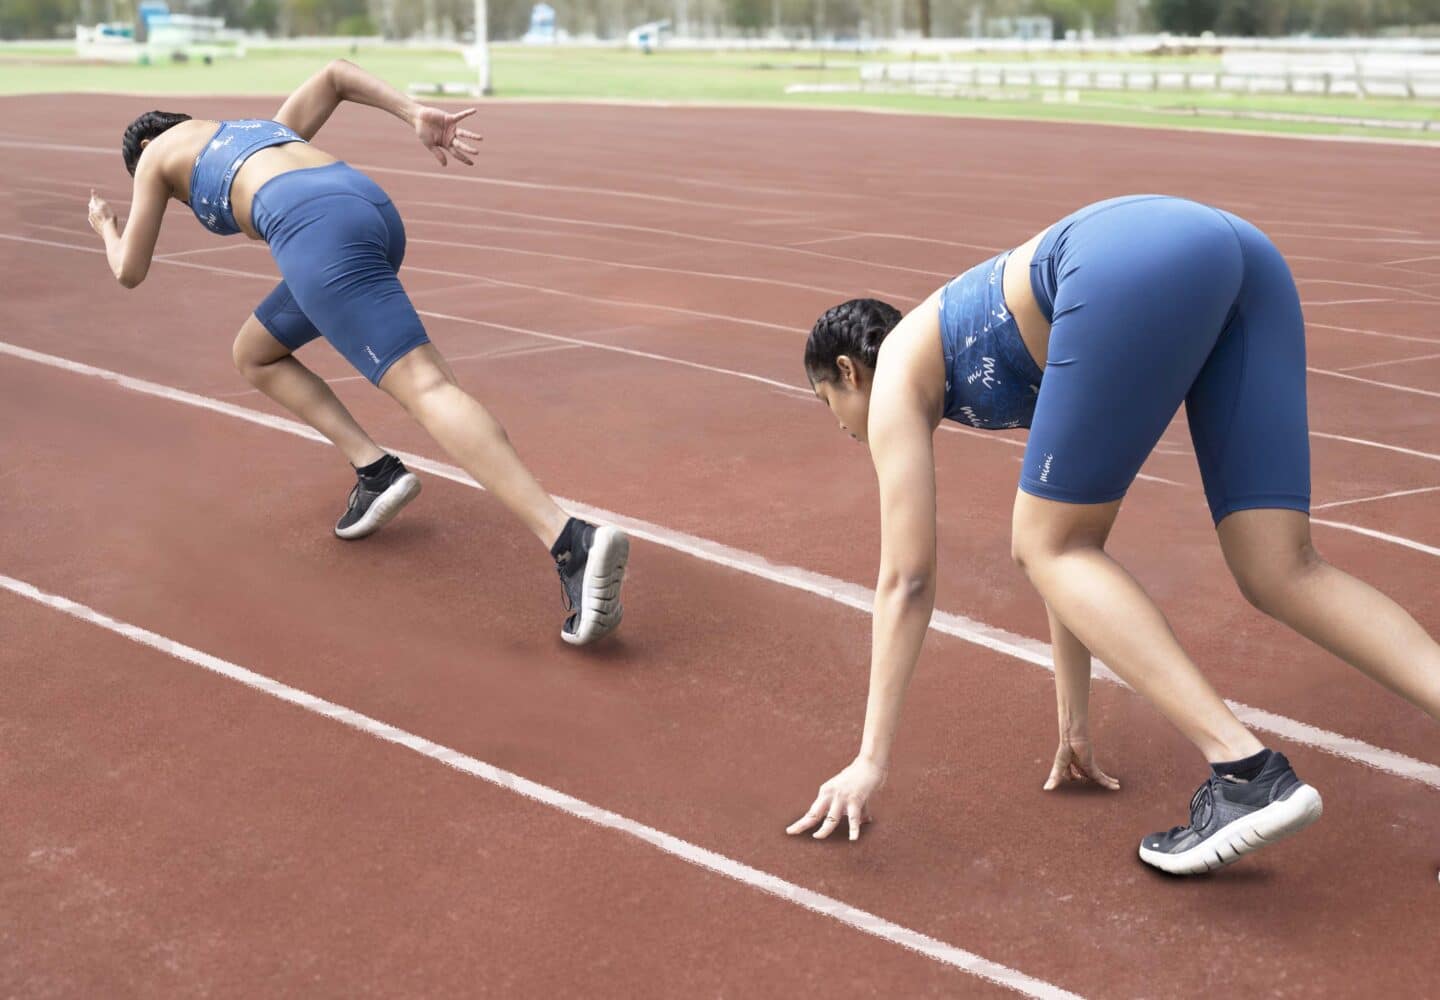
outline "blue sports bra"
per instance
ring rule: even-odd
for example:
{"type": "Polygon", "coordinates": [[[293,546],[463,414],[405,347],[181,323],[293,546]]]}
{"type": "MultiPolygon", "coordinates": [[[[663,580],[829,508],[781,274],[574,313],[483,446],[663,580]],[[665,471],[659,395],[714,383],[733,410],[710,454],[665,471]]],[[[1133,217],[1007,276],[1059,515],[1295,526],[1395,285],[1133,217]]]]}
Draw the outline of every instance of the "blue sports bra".
{"type": "Polygon", "coordinates": [[[1000,429],[1030,426],[1043,374],[1024,344],[1017,325],[1004,300],[1002,277],[1009,250],[975,266],[950,282],[942,290],[939,309],[940,328],[946,375],[944,418],[981,428],[1000,429]]]}
{"type": "Polygon", "coordinates": [[[270,120],[232,120],[221,122],[218,130],[196,159],[190,179],[190,207],[203,226],[218,235],[231,235],[241,231],[235,219],[230,202],[230,189],[235,176],[242,164],[257,151],[271,146],[307,141],[286,126],[270,120]]]}

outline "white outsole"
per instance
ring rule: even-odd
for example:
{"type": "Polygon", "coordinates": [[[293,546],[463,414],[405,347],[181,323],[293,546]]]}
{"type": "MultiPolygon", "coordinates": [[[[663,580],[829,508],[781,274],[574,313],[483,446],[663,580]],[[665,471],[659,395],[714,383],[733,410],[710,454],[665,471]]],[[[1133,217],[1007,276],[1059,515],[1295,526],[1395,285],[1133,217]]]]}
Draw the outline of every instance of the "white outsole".
{"type": "Polygon", "coordinates": [[[393,518],[412,500],[421,493],[421,481],[412,473],[407,472],[399,478],[378,497],[359,521],[345,529],[336,528],[334,532],[341,539],[354,540],[372,534],[393,518]]]}
{"type": "Polygon", "coordinates": [[[1201,843],[1179,854],[1169,854],[1148,849],[1142,840],[1139,851],[1140,858],[1148,864],[1172,874],[1182,875],[1199,874],[1223,867],[1254,851],[1300,831],[1319,819],[1324,808],[1319,791],[1306,784],[1302,784],[1286,798],[1230,823],[1201,843]]]}
{"type": "Polygon", "coordinates": [[[612,527],[598,527],[588,557],[583,585],[578,626],[573,634],[561,630],[561,639],[572,645],[584,645],[611,633],[621,622],[623,615],[620,593],[629,553],[629,538],[624,532],[612,527]]]}

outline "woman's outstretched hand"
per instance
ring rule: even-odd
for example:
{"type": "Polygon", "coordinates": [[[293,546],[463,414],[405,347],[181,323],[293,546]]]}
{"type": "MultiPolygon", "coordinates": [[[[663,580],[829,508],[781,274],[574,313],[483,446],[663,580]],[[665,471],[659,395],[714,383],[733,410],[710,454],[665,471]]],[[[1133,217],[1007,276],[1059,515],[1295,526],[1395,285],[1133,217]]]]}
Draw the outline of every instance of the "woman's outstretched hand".
{"type": "Polygon", "coordinates": [[[470,157],[476,155],[479,150],[468,141],[480,142],[483,138],[478,133],[459,127],[460,122],[477,112],[474,107],[457,113],[450,113],[440,109],[421,105],[417,107],[413,116],[417,136],[424,146],[431,151],[442,166],[447,165],[447,153],[466,165],[474,165],[470,157]]]}
{"type": "Polygon", "coordinates": [[[103,236],[106,225],[116,222],[116,214],[109,204],[91,189],[88,207],[88,222],[97,235],[103,236]]]}
{"type": "Polygon", "coordinates": [[[819,823],[819,827],[812,836],[817,839],[827,838],[844,818],[849,820],[849,840],[858,840],[863,823],[873,821],[867,803],[885,782],[887,773],[885,768],[864,759],[858,758],[841,772],[821,786],[818,796],[806,814],[787,828],[787,834],[794,835],[805,832],[819,823]]]}
{"type": "Polygon", "coordinates": [[[1092,743],[1088,736],[1071,735],[1062,738],[1050,774],[1042,788],[1047,791],[1053,790],[1067,781],[1092,782],[1112,791],[1119,791],[1120,782],[1102,771],[1094,760],[1092,743]]]}

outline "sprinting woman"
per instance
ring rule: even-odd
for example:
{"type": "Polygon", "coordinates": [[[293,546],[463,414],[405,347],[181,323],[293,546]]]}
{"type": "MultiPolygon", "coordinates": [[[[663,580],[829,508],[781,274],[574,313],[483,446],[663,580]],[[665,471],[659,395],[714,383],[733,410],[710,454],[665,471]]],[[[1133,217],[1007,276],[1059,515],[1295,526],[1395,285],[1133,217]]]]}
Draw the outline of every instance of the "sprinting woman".
{"type": "Polygon", "coordinates": [[[148,273],[167,201],[173,198],[188,206],[207,229],[221,236],[242,233],[267,244],[284,278],[243,324],[232,347],[235,365],[251,384],[328,438],[356,468],[356,481],[334,533],[345,539],[361,538],[380,528],[420,492],[420,480],[370,438],[324,382],[294,357],[292,352],[321,335],[362,374],[401,404],[454,460],[513,512],[552,553],[563,584],[568,612],[560,633],[569,644],[586,644],[612,631],[622,620],[620,592],[630,544],[624,532],[566,516],[523,464],[498,421],[457,385],[454,374],[430,340],[397,275],[406,249],[403,222],[386,193],[365,175],[309,143],[343,100],[379,108],[399,118],[444,167],[450,156],[470,166],[480,136],[460,125],[475,109],[452,113],[421,105],[346,60],[329,63],[290,95],[272,120],[208,121],[156,110],[142,115],[126,128],[122,141],[123,163],[135,180],[130,215],[122,231],[112,207],[91,192],[89,223],[104,240],[110,267],[123,286],[133,289],[148,273]]]}
{"type": "Polygon", "coordinates": [[[1204,873],[1307,826],[1321,815],[1321,796],[1240,723],[1183,650],[1156,604],[1104,547],[1125,492],[1183,401],[1208,500],[1226,562],[1248,601],[1440,719],[1440,647],[1410,615],[1382,594],[1322,560],[1311,542],[1304,327],[1296,287],[1280,252],[1255,226],[1229,213],[1170,196],[1133,196],[1095,203],[952,280],[906,316],[876,299],[855,299],[826,311],[809,334],[804,360],[814,391],[851,435],[868,444],[881,491],[882,553],[875,601],[869,696],[860,753],[822,788],[811,809],[788,830],[826,837],[845,819],[853,840],[869,817],[868,802],[885,780],[903,698],[932,613],[936,578],[936,494],[932,436],[942,418],[982,428],[1031,428],[1013,512],[1012,555],[1048,605],[1061,739],[1045,789],[1072,779],[1119,787],[1094,761],[1088,711],[1092,652],[1165,714],[1209,760],[1212,772],[1192,798],[1188,824],[1142,838],[1140,858],[1171,873],[1204,873]]]}

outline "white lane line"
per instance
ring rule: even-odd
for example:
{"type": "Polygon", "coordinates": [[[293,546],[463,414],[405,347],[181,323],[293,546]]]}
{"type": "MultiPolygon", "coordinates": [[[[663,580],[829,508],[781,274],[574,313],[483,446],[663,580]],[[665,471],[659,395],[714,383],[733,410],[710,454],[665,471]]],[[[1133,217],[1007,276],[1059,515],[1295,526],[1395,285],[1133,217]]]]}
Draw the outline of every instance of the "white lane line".
{"type": "MultiPolygon", "coordinates": [[[[675,306],[668,306],[647,301],[606,298],[597,295],[560,289],[488,276],[469,275],[473,280],[501,287],[517,288],[541,294],[580,299],[592,305],[604,304],[629,309],[645,309],[722,322],[784,332],[794,335],[800,332],[799,328],[765,321],[747,319],[727,314],[719,314],[675,306]]],[[[440,276],[467,277],[466,273],[425,267],[417,265],[410,265],[405,268],[406,273],[422,273],[440,276]]]]}
{"type": "Polygon", "coordinates": [[[1440,399],[1440,392],[1409,386],[1373,380],[1337,371],[1328,370],[1311,367],[1307,367],[1307,372],[1363,383],[1382,388],[1440,399]]]}
{"type": "MultiPolygon", "coordinates": [[[[490,351],[446,357],[446,362],[453,367],[462,362],[480,359],[492,362],[539,354],[585,349],[585,345],[569,344],[547,344],[525,347],[518,347],[504,350],[490,351]]],[[[355,375],[326,379],[327,384],[333,385],[352,382],[368,381],[367,376],[355,375]]],[[[251,390],[246,393],[235,395],[260,395],[259,390],[251,390]]]]}
{"type": "MultiPolygon", "coordinates": [[[[354,163],[357,169],[367,172],[422,177],[430,181],[444,181],[544,191],[551,191],[680,205],[690,208],[712,208],[732,212],[754,212],[754,205],[702,201],[688,196],[673,196],[626,190],[503,179],[448,172],[438,172],[432,169],[423,170],[354,163]]],[[[803,214],[796,209],[766,209],[782,216],[803,214]]]]}
{"type": "MultiPolygon", "coordinates": [[[[248,271],[193,263],[176,259],[156,257],[155,260],[168,265],[203,270],[213,273],[224,274],[236,277],[273,282],[279,280],[277,276],[269,276],[248,271]]],[[[0,233],[0,239],[17,242],[103,255],[106,251],[101,247],[85,246],[11,234],[0,233]]]]}
{"type": "Polygon", "coordinates": [[[1303,301],[1304,308],[1310,308],[1328,306],[1363,304],[1393,303],[1403,301],[1393,298],[1356,298],[1352,299],[1330,300],[1317,301],[1309,300],[1303,301]]]}
{"type": "Polygon", "coordinates": [[[427,310],[417,310],[418,314],[428,319],[437,319],[484,327],[531,336],[539,339],[582,346],[674,365],[745,380],[780,389],[788,393],[813,397],[813,391],[794,385],[751,373],[739,371],[607,343],[548,333],[516,326],[427,310]]]}
{"type": "Polygon", "coordinates": [[[1359,504],[1393,498],[1440,491],[1440,486],[1427,487],[1395,491],[1383,494],[1347,500],[1329,502],[1311,506],[1312,511],[1359,504]]]}
{"type": "MultiPolygon", "coordinates": [[[[869,588],[797,567],[774,564],[761,555],[558,496],[557,504],[584,519],[617,525],[635,537],[682,554],[829,600],[871,614],[876,593],[869,588]]],[[[1285,739],[1439,789],[1440,766],[1227,699],[1226,704],[1246,723],[1285,739]]],[[[113,383],[125,389],[218,413],[329,446],[329,442],[311,428],[295,421],[0,341],[1,354],[113,383]]],[[[951,612],[936,610],[929,629],[1054,672],[1049,645],[951,612]]],[[[408,466],[472,489],[484,490],[461,469],[414,453],[393,450],[408,466]]],[[[1126,686],[1108,667],[1096,660],[1093,675],[1110,682],[1126,686]]],[[[1381,538],[1382,534],[1337,522],[1315,521],[1381,538]]],[[[1425,549],[1419,542],[1390,538],[1398,544],[1425,549]]]]}
{"type": "Polygon", "coordinates": [[[1385,265],[1398,265],[1436,260],[1440,260],[1440,255],[1429,255],[1425,256],[1417,257],[1381,262],[1385,265]]]}
{"type": "Polygon", "coordinates": [[[1316,222],[1300,222],[1294,219],[1280,220],[1267,220],[1263,221],[1252,219],[1252,223],[1261,228],[1266,226],[1301,225],[1323,228],[1335,228],[1365,230],[1389,232],[1407,236],[1424,236],[1423,232],[1414,230],[1368,224],[1355,224],[1316,222]]]}
{"type": "Polygon", "coordinates": [[[1310,233],[1270,232],[1266,234],[1272,238],[1291,238],[1303,240],[1325,240],[1334,242],[1357,243],[1386,243],[1406,245],[1432,246],[1440,243],[1440,240],[1424,238],[1382,237],[1364,237],[1310,233]]]}
{"type": "Polygon", "coordinates": [[[1378,361],[1335,369],[1340,372],[1347,372],[1408,363],[1440,359],[1440,353],[1433,353],[1383,361],[1378,361]]]}
{"type": "Polygon", "coordinates": [[[1433,461],[1440,461],[1440,454],[1425,452],[1392,444],[1376,442],[1332,433],[1311,431],[1310,436],[1330,440],[1334,440],[1408,455],[1433,461]]]}
{"type": "MultiPolygon", "coordinates": [[[[867,268],[878,268],[920,274],[929,277],[954,277],[947,272],[933,272],[896,265],[883,264],[861,259],[765,242],[734,239],[655,227],[540,214],[406,198],[402,200],[406,206],[415,205],[498,215],[579,226],[637,233],[691,241],[806,256],[820,259],[861,265],[867,268]]],[[[777,220],[789,225],[791,220],[777,220]]]]}
{"type": "Polygon", "coordinates": [[[1306,320],[1306,329],[1315,328],[1354,334],[1428,344],[1440,344],[1440,338],[1434,338],[1412,335],[1399,334],[1390,332],[1355,328],[1317,322],[1306,320]]]}
{"type": "Polygon", "coordinates": [[[518,233],[530,236],[556,237],[574,241],[588,241],[656,251],[655,241],[646,238],[578,231],[574,228],[541,228],[531,225],[504,225],[497,222],[474,219],[459,221],[452,219],[438,219],[422,217],[408,210],[415,203],[407,199],[403,202],[407,210],[404,219],[407,229],[420,224],[473,231],[508,233],[518,233]]]}
{"type": "Polygon", "coordinates": [[[896,241],[918,242],[941,246],[975,250],[987,253],[997,253],[1008,248],[1001,246],[983,245],[963,242],[908,235],[909,234],[843,230],[837,235],[785,244],[791,248],[811,246],[831,242],[860,239],[882,239],[896,241]]]}
{"type": "Polygon", "coordinates": [[[1312,524],[1318,524],[1362,535],[1405,547],[1436,557],[1440,557],[1440,548],[1399,536],[1376,530],[1348,523],[1312,518],[1312,524]]]}
{"type": "Polygon", "coordinates": [[[9,592],[245,686],[256,691],[404,749],[581,820],[635,838],[688,863],[739,882],[857,930],[1027,996],[1049,1000],[1069,1000],[1078,996],[1061,988],[787,880],[481,760],[139,626],[124,622],[73,600],[47,592],[16,578],[0,573],[0,586],[9,592]]]}
{"type": "MultiPolygon", "coordinates": [[[[1319,284],[1340,285],[1350,287],[1376,289],[1398,293],[1403,296],[1417,296],[1431,300],[1438,300],[1440,296],[1418,291],[1414,287],[1397,286],[1385,284],[1336,279],[1301,277],[1296,279],[1296,285],[1319,284]]],[[[1381,301],[1395,301],[1393,298],[1381,301]]]]}
{"type": "Polygon", "coordinates": [[[220,246],[211,246],[188,249],[155,254],[153,259],[172,260],[193,255],[245,249],[252,249],[269,250],[266,244],[246,239],[242,241],[229,242],[220,246]]]}
{"type": "Polygon", "coordinates": [[[97,155],[114,156],[115,150],[102,147],[37,142],[23,139],[0,138],[0,147],[24,150],[31,150],[78,153],[97,155]]]}
{"type": "Polygon", "coordinates": [[[845,295],[846,291],[764,277],[685,269],[625,262],[610,259],[585,257],[495,245],[414,237],[407,241],[411,244],[431,245],[483,251],[492,251],[507,255],[538,257],[554,260],[591,264],[622,269],[675,274],[717,280],[744,282],[802,289],[836,295],[845,295]]]}

